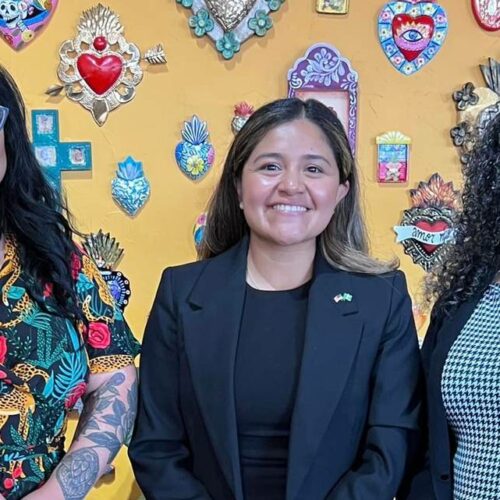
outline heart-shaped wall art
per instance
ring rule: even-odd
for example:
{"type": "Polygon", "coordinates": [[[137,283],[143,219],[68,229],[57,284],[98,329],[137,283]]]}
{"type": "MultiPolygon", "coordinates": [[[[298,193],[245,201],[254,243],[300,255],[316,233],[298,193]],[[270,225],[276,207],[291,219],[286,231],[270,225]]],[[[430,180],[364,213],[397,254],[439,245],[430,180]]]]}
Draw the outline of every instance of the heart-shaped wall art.
{"type": "Polygon", "coordinates": [[[471,0],[474,15],[479,25],[484,29],[488,31],[495,31],[500,30],[500,2],[497,0],[471,0]]]}
{"type": "Polygon", "coordinates": [[[193,15],[189,18],[189,25],[197,37],[209,36],[215,43],[216,48],[223,58],[227,60],[231,59],[240,49],[241,44],[254,35],[262,37],[272,28],[273,24],[271,17],[272,13],[279,10],[285,0],[175,0],[181,5],[192,10],[193,15]]]}
{"type": "Polygon", "coordinates": [[[410,75],[418,71],[435,57],[445,40],[448,28],[448,22],[446,14],[443,8],[432,1],[412,1],[395,1],[387,3],[380,12],[378,20],[378,35],[383,50],[390,62],[397,70],[406,75],[410,75]]]}
{"type": "Polygon", "coordinates": [[[48,25],[57,6],[58,0],[0,0],[0,31],[1,35],[4,39],[13,49],[18,50],[34,40],[37,35],[48,25]]]}

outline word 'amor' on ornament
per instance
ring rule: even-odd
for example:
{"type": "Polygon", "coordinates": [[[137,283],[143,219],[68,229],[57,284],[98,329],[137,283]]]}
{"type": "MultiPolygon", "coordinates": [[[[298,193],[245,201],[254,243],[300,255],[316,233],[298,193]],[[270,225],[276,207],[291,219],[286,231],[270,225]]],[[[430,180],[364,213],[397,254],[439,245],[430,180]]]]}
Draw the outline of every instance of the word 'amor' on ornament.
{"type": "Polygon", "coordinates": [[[112,181],[112,196],[116,203],[130,216],[135,216],[140,209],[145,205],[150,195],[150,184],[144,173],[142,163],[134,160],[130,155],[124,161],[118,163],[118,169],[116,172],[116,176],[112,181]]]}
{"type": "Polygon", "coordinates": [[[234,134],[237,134],[245,124],[250,116],[253,114],[254,110],[253,106],[245,102],[242,102],[234,106],[234,115],[231,123],[231,127],[234,134]]]}
{"type": "Polygon", "coordinates": [[[90,142],[60,142],[59,119],[59,114],[57,110],[32,110],[32,146],[36,157],[47,179],[56,191],[60,193],[61,187],[62,172],[67,171],[90,171],[92,168],[92,154],[90,142]]]}
{"type": "Polygon", "coordinates": [[[322,102],[334,112],[340,121],[346,132],[353,154],[356,150],[356,139],[358,107],[358,74],[351,66],[350,61],[341,55],[335,47],[324,43],[319,43],[310,47],[304,56],[296,60],[293,67],[288,71],[288,97],[297,97],[304,100],[312,98],[322,102]]]}
{"type": "Polygon", "coordinates": [[[348,13],[349,5],[349,0],[316,0],[316,8],[317,12],[329,14],[344,14],[348,13]]]}
{"type": "Polygon", "coordinates": [[[214,162],[215,156],[215,152],[213,147],[208,140],[209,134],[206,122],[201,121],[195,114],[189,121],[184,122],[184,127],[182,133],[183,141],[177,144],[175,151],[176,162],[183,173],[192,180],[199,180],[204,177],[214,162]]]}
{"type": "Polygon", "coordinates": [[[404,252],[411,257],[414,263],[420,265],[425,271],[429,271],[436,264],[442,262],[449,243],[454,242],[454,222],[457,211],[460,207],[459,192],[454,190],[452,182],[445,182],[439,174],[435,173],[430,178],[428,182],[420,182],[417,189],[411,189],[410,194],[412,206],[404,211],[400,225],[393,227],[397,236],[396,242],[401,242],[404,248],[404,252]]]}
{"type": "Polygon", "coordinates": [[[378,19],[378,35],[383,51],[392,65],[404,75],[411,75],[420,70],[434,58],[440,49],[446,37],[448,29],[448,20],[445,10],[438,4],[433,1],[409,0],[405,1],[389,1],[381,10],[378,19]]]}
{"type": "Polygon", "coordinates": [[[58,0],[0,0],[0,35],[13,49],[18,50],[24,47],[35,39],[49,23],[58,4],[58,0]]]}
{"type": "Polygon", "coordinates": [[[123,256],[124,250],[119,245],[115,238],[99,229],[97,233],[87,234],[82,242],[84,249],[97,265],[100,272],[110,291],[117,306],[123,311],[128,304],[131,293],[129,280],[124,276],[122,272],[116,270],[118,263],[123,256]]]}
{"type": "Polygon", "coordinates": [[[207,213],[203,211],[197,218],[195,224],[193,228],[193,237],[196,248],[200,245],[203,239],[207,218],[207,213]]]}
{"type": "Polygon", "coordinates": [[[475,17],[479,25],[484,29],[488,31],[495,31],[500,30],[500,2],[497,0],[471,0],[472,8],[475,17]]]}
{"type": "Polygon", "coordinates": [[[209,36],[215,43],[215,47],[224,60],[230,60],[240,51],[241,44],[253,36],[264,37],[273,26],[271,15],[280,9],[285,0],[175,0],[182,6],[191,10],[192,14],[188,22],[189,26],[196,37],[209,36]]]}
{"type": "Polygon", "coordinates": [[[377,179],[379,183],[402,183],[406,182],[408,178],[409,158],[409,146],[411,143],[411,139],[400,132],[396,131],[391,131],[377,137],[376,140],[378,152],[377,179]]]}
{"type": "Polygon", "coordinates": [[[124,29],[119,20],[119,15],[100,4],[82,13],[76,38],[63,42],[59,50],[60,61],[58,69],[58,77],[64,85],[53,85],[47,89],[46,94],[54,97],[64,91],[66,96],[90,111],[96,123],[101,127],[106,121],[110,112],[135,98],[136,88],[143,78],[143,71],[140,65],[142,58],[151,64],[163,64],[167,61],[161,44],[147,51],[143,58],[137,45],[128,42],[123,35],[124,29]]]}
{"type": "Polygon", "coordinates": [[[500,111],[500,62],[490,58],[487,64],[479,66],[487,86],[475,87],[472,82],[468,82],[460,89],[453,92],[452,96],[457,112],[457,125],[450,130],[450,135],[454,145],[458,149],[460,161],[464,165],[468,164],[477,140],[483,133],[488,124],[500,111]]]}

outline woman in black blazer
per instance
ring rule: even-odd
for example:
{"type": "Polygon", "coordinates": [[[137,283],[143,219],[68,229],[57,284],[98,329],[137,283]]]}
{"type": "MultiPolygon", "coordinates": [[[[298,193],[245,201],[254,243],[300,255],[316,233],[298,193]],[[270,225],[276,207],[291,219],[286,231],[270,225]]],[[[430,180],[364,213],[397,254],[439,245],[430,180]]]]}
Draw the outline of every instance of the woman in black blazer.
{"type": "Polygon", "coordinates": [[[431,322],[422,350],[427,389],[428,411],[428,447],[420,469],[413,477],[409,491],[401,497],[413,500],[495,500],[500,498],[500,204],[500,113],[490,123],[464,170],[463,210],[457,223],[456,240],[442,268],[432,274],[428,283],[430,296],[437,298],[431,317],[431,322]]]}
{"type": "Polygon", "coordinates": [[[359,187],[355,165],[342,124],[328,108],[314,100],[285,99],[268,104],[254,113],[232,144],[219,184],[211,202],[199,262],[165,270],[146,329],[141,363],[139,413],[129,452],[136,478],[147,499],[284,500],[393,500],[418,438],[418,402],[419,356],[410,303],[403,274],[366,255],[366,239],[358,201],[359,187]]]}

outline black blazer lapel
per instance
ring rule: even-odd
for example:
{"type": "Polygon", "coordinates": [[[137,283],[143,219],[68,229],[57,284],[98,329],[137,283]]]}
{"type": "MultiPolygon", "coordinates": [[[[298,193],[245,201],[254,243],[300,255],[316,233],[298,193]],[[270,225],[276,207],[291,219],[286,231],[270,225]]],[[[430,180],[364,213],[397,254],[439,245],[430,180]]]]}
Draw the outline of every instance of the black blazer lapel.
{"type": "Polygon", "coordinates": [[[186,350],[196,396],[214,449],[229,484],[232,488],[236,499],[243,499],[240,469],[234,389],[234,372],[236,352],[245,295],[245,278],[247,247],[247,241],[245,238],[239,245],[208,262],[189,298],[190,308],[182,315],[186,350]]]}
{"type": "Polygon", "coordinates": [[[305,343],[298,389],[291,428],[288,474],[287,483],[287,499],[296,498],[339,401],[359,345],[362,332],[362,323],[357,313],[356,296],[348,273],[333,270],[321,256],[316,261],[314,280],[310,288],[307,317],[305,343]],[[352,300],[338,300],[337,296],[346,293],[352,295],[352,300]]]}
{"type": "Polygon", "coordinates": [[[429,428],[429,436],[431,453],[430,458],[433,469],[440,474],[450,474],[451,469],[450,456],[451,458],[450,438],[445,410],[443,404],[441,389],[441,379],[445,362],[450,349],[480,300],[480,296],[461,305],[456,311],[451,318],[444,318],[439,329],[436,334],[436,344],[431,356],[428,378],[429,420],[431,424],[429,428]]]}

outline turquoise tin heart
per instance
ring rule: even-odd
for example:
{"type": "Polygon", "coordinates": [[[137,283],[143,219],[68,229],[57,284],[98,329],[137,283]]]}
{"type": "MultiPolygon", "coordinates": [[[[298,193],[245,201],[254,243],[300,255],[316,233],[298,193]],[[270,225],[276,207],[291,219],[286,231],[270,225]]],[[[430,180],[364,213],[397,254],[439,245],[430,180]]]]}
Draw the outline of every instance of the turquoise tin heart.
{"type": "Polygon", "coordinates": [[[206,122],[201,121],[195,114],[190,121],[184,122],[184,128],[182,132],[183,141],[176,146],[175,155],[178,166],[185,175],[192,180],[199,180],[204,177],[214,162],[215,154],[214,148],[208,141],[209,136],[206,122]]]}

